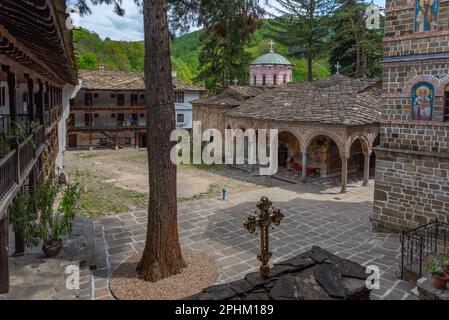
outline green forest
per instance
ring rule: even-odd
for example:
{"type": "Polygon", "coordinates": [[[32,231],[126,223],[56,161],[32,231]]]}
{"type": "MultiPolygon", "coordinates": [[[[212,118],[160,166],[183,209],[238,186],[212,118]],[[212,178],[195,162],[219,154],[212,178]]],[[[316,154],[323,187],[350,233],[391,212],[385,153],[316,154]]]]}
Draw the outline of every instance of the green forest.
{"type": "MultiPolygon", "coordinates": [[[[79,69],[86,70],[94,70],[98,69],[99,64],[103,64],[106,70],[121,71],[143,71],[144,65],[144,46],[143,42],[138,42],[116,41],[106,38],[102,40],[96,33],[83,29],[75,30],[74,38],[77,55],[77,64],[79,69]]],[[[191,83],[200,72],[199,56],[202,50],[202,38],[204,34],[204,30],[199,30],[178,37],[173,40],[171,48],[172,60],[173,69],[177,71],[178,78],[191,83]]],[[[259,56],[269,51],[270,30],[265,24],[254,33],[251,43],[246,49],[251,55],[255,59],[259,56]]],[[[280,44],[276,44],[275,47],[276,52],[285,55],[295,67],[294,76],[294,80],[303,80],[307,79],[307,67],[305,59],[298,59],[289,54],[288,48],[280,44]]],[[[326,60],[322,59],[315,62],[314,67],[315,78],[320,78],[327,77],[330,73],[330,69],[326,60]]]]}
{"type": "MultiPolygon", "coordinates": [[[[242,84],[248,84],[248,66],[254,59],[270,51],[270,38],[275,41],[274,51],[287,57],[294,66],[293,81],[320,79],[335,73],[337,61],[342,67],[340,72],[346,75],[356,77],[366,76],[370,77],[382,75],[380,61],[382,54],[383,18],[380,19],[380,26],[376,29],[368,29],[366,25],[366,10],[368,3],[363,0],[317,0],[316,5],[311,7],[309,2],[302,0],[287,1],[277,0],[283,7],[278,16],[271,19],[254,19],[234,10],[241,0],[234,0],[210,9],[213,14],[203,21],[206,28],[174,37],[171,46],[171,54],[172,66],[179,78],[187,82],[201,84],[214,93],[229,85],[235,77],[242,84]],[[298,6],[303,9],[296,10],[298,6]]],[[[129,71],[144,71],[144,42],[115,41],[108,38],[102,39],[95,33],[84,29],[75,30],[74,38],[79,69],[96,70],[100,64],[104,64],[106,70],[129,71]]]]}

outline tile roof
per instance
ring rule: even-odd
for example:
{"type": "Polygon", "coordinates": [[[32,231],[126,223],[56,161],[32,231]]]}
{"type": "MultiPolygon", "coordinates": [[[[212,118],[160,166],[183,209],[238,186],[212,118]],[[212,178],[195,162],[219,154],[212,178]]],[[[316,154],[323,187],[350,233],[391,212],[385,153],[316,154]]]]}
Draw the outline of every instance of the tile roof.
{"type": "Polygon", "coordinates": [[[212,105],[220,105],[235,106],[239,106],[242,102],[255,97],[261,94],[268,89],[258,87],[248,86],[229,86],[218,94],[213,96],[211,96],[190,102],[195,104],[212,105]]]}
{"type": "Polygon", "coordinates": [[[226,115],[232,117],[242,117],[265,120],[305,122],[316,122],[329,124],[350,125],[360,125],[378,122],[380,117],[381,103],[381,97],[380,80],[371,78],[360,78],[356,79],[340,75],[334,75],[325,79],[311,82],[296,82],[266,91],[252,99],[244,102],[239,106],[227,112],[226,115]]]}
{"type": "MultiPolygon", "coordinates": [[[[113,71],[107,71],[95,70],[97,71],[79,70],[79,76],[83,82],[82,89],[97,90],[108,90],[131,91],[141,91],[145,90],[143,73],[139,72],[113,71]]],[[[196,91],[207,91],[203,88],[196,85],[187,83],[174,77],[173,82],[175,90],[196,91]]]]}

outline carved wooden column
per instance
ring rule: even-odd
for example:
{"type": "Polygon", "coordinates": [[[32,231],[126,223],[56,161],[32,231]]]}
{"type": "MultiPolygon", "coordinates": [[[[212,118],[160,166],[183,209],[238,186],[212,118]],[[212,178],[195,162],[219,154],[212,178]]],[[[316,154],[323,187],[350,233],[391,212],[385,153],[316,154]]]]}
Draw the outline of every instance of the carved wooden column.
{"type": "Polygon", "coordinates": [[[36,97],[36,119],[39,120],[40,124],[43,124],[44,120],[44,115],[43,117],[44,111],[44,92],[42,80],[38,79],[38,84],[39,90],[36,97]]]}
{"type": "Polygon", "coordinates": [[[25,78],[27,79],[28,99],[28,103],[27,107],[28,111],[28,115],[30,122],[30,123],[36,120],[36,114],[34,100],[34,83],[33,79],[28,75],[30,74],[25,74],[25,78]]]}
{"type": "Polygon", "coordinates": [[[370,165],[370,158],[372,151],[373,150],[369,150],[364,152],[364,177],[363,186],[367,186],[369,183],[370,165]]]}
{"type": "Polygon", "coordinates": [[[8,250],[9,246],[9,223],[7,215],[4,219],[0,220],[0,294],[7,293],[9,290],[9,254],[8,250]]]}
{"type": "Polygon", "coordinates": [[[348,163],[349,155],[345,154],[342,154],[341,157],[342,162],[341,179],[341,193],[343,193],[347,192],[347,188],[348,170],[348,163]]]}

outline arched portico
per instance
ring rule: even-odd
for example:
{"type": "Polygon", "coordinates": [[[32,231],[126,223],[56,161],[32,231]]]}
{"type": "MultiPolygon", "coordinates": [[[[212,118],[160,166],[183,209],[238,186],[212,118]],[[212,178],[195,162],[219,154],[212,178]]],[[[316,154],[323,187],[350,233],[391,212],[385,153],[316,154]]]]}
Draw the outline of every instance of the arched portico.
{"type": "Polygon", "coordinates": [[[266,129],[269,136],[269,129],[277,129],[278,135],[278,152],[279,166],[293,171],[296,168],[303,182],[307,181],[308,176],[326,177],[337,175],[341,175],[341,192],[347,192],[348,170],[351,172],[357,168],[363,169],[364,185],[368,185],[373,144],[379,133],[379,127],[375,124],[364,126],[333,125],[317,123],[292,123],[240,118],[227,118],[227,128],[240,129],[249,128],[266,129]],[[286,165],[286,158],[292,156],[296,165],[286,165]]]}

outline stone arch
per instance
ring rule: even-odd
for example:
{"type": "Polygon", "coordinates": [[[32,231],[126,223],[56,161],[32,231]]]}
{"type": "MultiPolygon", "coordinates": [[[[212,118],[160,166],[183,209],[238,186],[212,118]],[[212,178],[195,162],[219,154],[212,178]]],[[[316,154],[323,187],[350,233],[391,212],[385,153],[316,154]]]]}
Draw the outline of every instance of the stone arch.
{"type": "Polygon", "coordinates": [[[339,148],[340,156],[344,155],[348,155],[344,152],[346,151],[345,149],[343,140],[341,136],[334,132],[329,130],[312,130],[305,135],[304,140],[304,147],[307,147],[313,140],[315,138],[319,136],[325,136],[333,140],[338,147],[339,148]]]}
{"type": "Polygon", "coordinates": [[[370,151],[372,148],[372,143],[371,145],[370,140],[368,137],[361,133],[355,135],[353,135],[348,139],[348,143],[346,145],[345,152],[350,155],[350,151],[353,144],[358,140],[360,141],[362,148],[364,152],[370,152],[370,151]]]}
{"type": "Polygon", "coordinates": [[[432,75],[419,75],[409,80],[405,86],[403,88],[402,93],[404,97],[409,97],[411,94],[413,87],[417,84],[422,82],[431,84],[434,88],[435,92],[435,96],[442,96],[444,90],[442,90],[441,81],[436,77],[432,75]]]}
{"type": "Polygon", "coordinates": [[[287,132],[293,135],[298,141],[301,147],[301,149],[304,144],[304,140],[305,141],[303,136],[298,133],[298,131],[287,127],[282,127],[278,128],[278,135],[282,133],[283,132],[287,132]]]}

